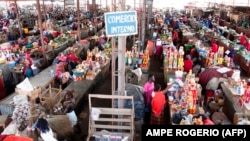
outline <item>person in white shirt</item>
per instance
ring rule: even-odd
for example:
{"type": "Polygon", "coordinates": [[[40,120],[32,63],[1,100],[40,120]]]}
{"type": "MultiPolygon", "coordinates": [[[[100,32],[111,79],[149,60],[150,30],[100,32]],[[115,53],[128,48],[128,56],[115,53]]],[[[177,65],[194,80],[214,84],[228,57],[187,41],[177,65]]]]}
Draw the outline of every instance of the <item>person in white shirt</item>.
{"type": "Polygon", "coordinates": [[[160,38],[159,37],[156,41],[155,55],[160,57],[162,53],[162,42],[160,38]]]}
{"type": "Polygon", "coordinates": [[[37,128],[39,133],[40,133],[40,137],[41,137],[43,141],[58,141],[54,136],[52,129],[50,128],[47,120],[43,118],[39,118],[37,122],[36,127],[37,128]]]}

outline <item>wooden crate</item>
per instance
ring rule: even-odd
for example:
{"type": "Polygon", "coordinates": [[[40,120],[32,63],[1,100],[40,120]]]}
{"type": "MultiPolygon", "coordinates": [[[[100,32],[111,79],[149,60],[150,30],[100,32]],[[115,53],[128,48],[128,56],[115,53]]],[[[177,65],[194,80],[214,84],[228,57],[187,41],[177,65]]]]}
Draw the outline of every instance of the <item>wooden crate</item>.
{"type": "Polygon", "coordinates": [[[49,88],[45,89],[47,90],[42,91],[40,95],[39,96],[41,103],[46,109],[51,111],[52,109],[53,111],[53,107],[61,100],[61,96],[62,90],[61,88],[57,89],[59,88],[52,88],[50,84],[49,88]]]}
{"type": "Polygon", "coordinates": [[[89,129],[88,134],[87,141],[89,141],[91,137],[95,136],[108,135],[118,135],[124,137],[128,137],[128,141],[133,141],[135,128],[134,127],[134,107],[133,96],[127,96],[109,95],[93,94],[89,94],[89,110],[91,114],[93,109],[97,109],[101,111],[100,112],[99,118],[95,119],[94,119],[90,117],[89,120],[89,129]],[[93,106],[91,101],[96,98],[101,99],[119,100],[131,100],[132,108],[120,108],[112,107],[114,108],[108,107],[97,107],[93,106]],[[101,131],[103,130],[107,130],[108,132],[107,134],[101,131]]]}

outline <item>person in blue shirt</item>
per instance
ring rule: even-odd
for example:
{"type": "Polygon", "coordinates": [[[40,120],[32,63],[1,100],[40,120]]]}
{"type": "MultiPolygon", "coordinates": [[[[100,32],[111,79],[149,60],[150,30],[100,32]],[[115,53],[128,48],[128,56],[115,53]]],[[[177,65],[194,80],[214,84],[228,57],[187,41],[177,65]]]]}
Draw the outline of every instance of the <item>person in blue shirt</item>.
{"type": "Polygon", "coordinates": [[[14,41],[15,39],[14,35],[9,32],[8,31],[7,38],[8,36],[8,41],[14,41]]]}
{"type": "Polygon", "coordinates": [[[205,25],[208,29],[210,26],[209,20],[207,19],[206,18],[205,25]]]}
{"type": "Polygon", "coordinates": [[[175,28],[178,29],[179,29],[179,21],[176,21],[175,24],[175,28]]]}
{"type": "Polygon", "coordinates": [[[170,23],[170,17],[167,15],[165,19],[165,22],[168,26],[170,23]]]}

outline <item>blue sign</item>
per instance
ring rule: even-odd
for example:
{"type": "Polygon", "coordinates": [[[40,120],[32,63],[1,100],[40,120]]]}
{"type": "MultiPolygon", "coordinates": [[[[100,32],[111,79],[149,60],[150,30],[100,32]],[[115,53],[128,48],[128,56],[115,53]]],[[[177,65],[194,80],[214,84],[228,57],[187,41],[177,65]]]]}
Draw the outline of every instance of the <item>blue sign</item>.
{"type": "Polygon", "coordinates": [[[121,11],[119,12],[111,12],[103,14],[105,15],[106,36],[119,36],[134,35],[138,33],[137,18],[137,12],[135,11],[121,11]]]}

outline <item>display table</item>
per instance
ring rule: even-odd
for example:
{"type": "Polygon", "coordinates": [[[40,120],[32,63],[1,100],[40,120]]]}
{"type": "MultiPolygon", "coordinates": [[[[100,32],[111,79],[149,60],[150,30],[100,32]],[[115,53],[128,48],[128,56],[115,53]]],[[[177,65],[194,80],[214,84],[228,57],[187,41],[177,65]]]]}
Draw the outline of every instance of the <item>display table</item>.
{"type": "Polygon", "coordinates": [[[237,33],[244,33],[242,32],[246,33],[246,35],[249,39],[250,37],[250,29],[247,29],[243,27],[237,26],[236,29],[237,33]]]}
{"type": "Polygon", "coordinates": [[[75,81],[70,83],[65,89],[62,93],[64,93],[68,90],[74,90],[75,92],[75,96],[76,106],[75,111],[77,115],[80,113],[83,106],[84,100],[86,97],[93,89],[101,80],[106,79],[103,77],[107,77],[104,75],[107,74],[107,70],[109,70],[110,65],[110,61],[103,66],[101,66],[101,72],[98,73],[93,80],[90,80],[84,79],[81,81],[75,81]]]}
{"type": "Polygon", "coordinates": [[[225,95],[225,99],[224,102],[223,111],[231,122],[234,123],[233,120],[234,122],[234,117],[235,113],[240,113],[242,112],[242,108],[240,106],[238,102],[240,97],[233,94],[234,93],[235,93],[232,86],[226,82],[221,84],[222,89],[225,95]]]}
{"type": "MultiPolygon", "coordinates": [[[[45,88],[50,85],[48,84],[53,84],[54,82],[54,77],[51,77],[50,70],[55,66],[50,66],[52,67],[49,67],[44,70],[37,75],[33,77],[32,76],[29,80],[32,85],[32,86],[37,87],[45,88]]],[[[13,92],[13,93],[6,97],[0,101],[0,110],[2,115],[10,115],[12,114],[14,109],[13,110],[14,106],[13,108],[14,105],[11,104],[12,101],[14,96],[18,94],[15,92],[13,92]]]]}
{"type": "Polygon", "coordinates": [[[246,73],[249,77],[250,75],[250,66],[247,65],[247,61],[244,57],[239,54],[235,53],[234,56],[234,62],[240,66],[246,73]]]}
{"type": "Polygon", "coordinates": [[[105,64],[101,66],[101,70],[102,80],[105,80],[108,76],[110,70],[111,60],[110,58],[105,64]]]}
{"type": "Polygon", "coordinates": [[[224,47],[224,51],[228,50],[229,49],[228,45],[227,45],[219,39],[218,42],[218,46],[220,46],[224,47]]]}
{"type": "MultiPolygon", "coordinates": [[[[68,87],[67,86],[63,92],[65,92],[65,90],[70,90],[74,89],[75,90],[76,98],[76,103],[79,104],[84,95],[90,92],[95,85],[96,84],[101,80],[104,74],[101,73],[103,72],[99,72],[94,79],[95,80],[89,80],[83,79],[85,80],[70,83],[68,87]]],[[[36,87],[40,87],[44,88],[48,86],[50,85],[48,84],[53,84],[54,79],[55,78],[51,77],[50,72],[51,67],[49,67],[47,68],[34,77],[31,78],[30,81],[31,84],[36,87]]],[[[6,97],[0,101],[0,110],[2,115],[11,115],[13,112],[14,108],[11,102],[14,99],[12,98],[18,94],[16,93],[15,92],[10,95],[6,97]]],[[[107,63],[103,66],[101,66],[101,70],[105,70],[107,73],[110,63],[107,63]]],[[[77,109],[80,109],[82,105],[79,105],[77,109]]]]}

